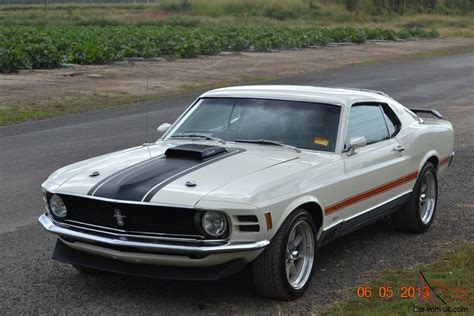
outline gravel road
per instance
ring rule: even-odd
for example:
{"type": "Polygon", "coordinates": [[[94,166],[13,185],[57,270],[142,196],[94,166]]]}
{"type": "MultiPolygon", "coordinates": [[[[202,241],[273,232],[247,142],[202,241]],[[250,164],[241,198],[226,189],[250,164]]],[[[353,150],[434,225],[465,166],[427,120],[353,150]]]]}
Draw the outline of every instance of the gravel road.
{"type": "Polygon", "coordinates": [[[114,275],[82,276],[70,267],[50,260],[54,238],[43,232],[36,220],[43,208],[39,186],[50,173],[61,166],[90,157],[145,142],[145,110],[150,109],[150,136],[157,138],[154,128],[165,121],[172,121],[195,96],[191,94],[170,98],[159,102],[38,122],[31,122],[0,129],[0,277],[0,314],[51,313],[72,314],[166,314],[215,313],[262,313],[319,311],[326,305],[340,299],[347,288],[359,285],[370,272],[397,267],[407,267],[420,262],[429,262],[464,241],[474,241],[474,173],[472,164],[474,160],[474,53],[455,56],[353,66],[277,80],[271,83],[367,88],[383,90],[408,106],[438,108],[454,125],[456,134],[455,161],[440,182],[440,199],[437,218],[431,230],[422,235],[412,235],[395,232],[388,224],[378,223],[356,232],[320,249],[314,279],[305,296],[296,302],[275,302],[257,297],[244,272],[236,278],[215,282],[163,281],[114,275]]]}

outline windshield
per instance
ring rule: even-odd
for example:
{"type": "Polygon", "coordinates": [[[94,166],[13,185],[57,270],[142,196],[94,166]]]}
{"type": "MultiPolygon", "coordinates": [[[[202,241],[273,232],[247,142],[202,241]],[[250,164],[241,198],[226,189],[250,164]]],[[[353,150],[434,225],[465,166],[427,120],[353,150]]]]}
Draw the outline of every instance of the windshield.
{"type": "Polygon", "coordinates": [[[238,98],[206,98],[200,100],[181,121],[167,138],[193,137],[197,135],[226,141],[267,140],[306,149],[325,151],[335,151],[340,112],[340,106],[333,105],[294,101],[238,98]]]}

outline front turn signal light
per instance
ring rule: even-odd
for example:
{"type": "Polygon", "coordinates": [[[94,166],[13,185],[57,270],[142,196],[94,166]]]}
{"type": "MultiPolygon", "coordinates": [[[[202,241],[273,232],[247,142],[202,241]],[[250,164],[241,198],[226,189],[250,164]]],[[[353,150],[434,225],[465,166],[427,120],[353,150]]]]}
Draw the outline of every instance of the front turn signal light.
{"type": "Polygon", "coordinates": [[[268,212],[265,212],[265,217],[267,229],[268,230],[272,229],[273,226],[272,221],[272,217],[270,211],[266,211],[268,212]]]}

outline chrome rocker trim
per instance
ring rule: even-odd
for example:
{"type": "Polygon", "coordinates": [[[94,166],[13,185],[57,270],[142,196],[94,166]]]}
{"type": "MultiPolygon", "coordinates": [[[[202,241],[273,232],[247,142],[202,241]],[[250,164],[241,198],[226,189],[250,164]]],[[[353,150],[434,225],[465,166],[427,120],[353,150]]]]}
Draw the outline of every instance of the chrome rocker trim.
{"type": "Polygon", "coordinates": [[[228,242],[226,244],[211,246],[187,245],[166,243],[162,241],[158,242],[148,242],[136,241],[140,238],[112,237],[108,237],[91,234],[59,226],[53,222],[53,221],[47,214],[43,214],[38,219],[41,225],[50,233],[63,237],[70,238],[75,240],[101,244],[107,246],[114,246],[134,248],[135,249],[159,253],[189,255],[205,255],[219,253],[240,252],[258,250],[267,246],[271,242],[264,240],[255,242],[235,243],[228,242]]]}

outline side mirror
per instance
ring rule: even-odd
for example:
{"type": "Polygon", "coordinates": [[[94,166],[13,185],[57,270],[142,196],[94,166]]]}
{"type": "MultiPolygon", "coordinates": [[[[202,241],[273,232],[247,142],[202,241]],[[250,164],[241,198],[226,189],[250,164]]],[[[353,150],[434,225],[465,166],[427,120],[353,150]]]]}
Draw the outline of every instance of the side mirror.
{"type": "Polygon", "coordinates": [[[160,125],[157,129],[158,133],[161,135],[162,135],[167,132],[172,125],[168,123],[164,123],[160,125]]]}
{"type": "Polygon", "coordinates": [[[366,138],[362,136],[360,137],[351,137],[350,140],[349,144],[350,146],[348,154],[350,156],[355,154],[357,148],[365,147],[367,144],[366,138]]]}

